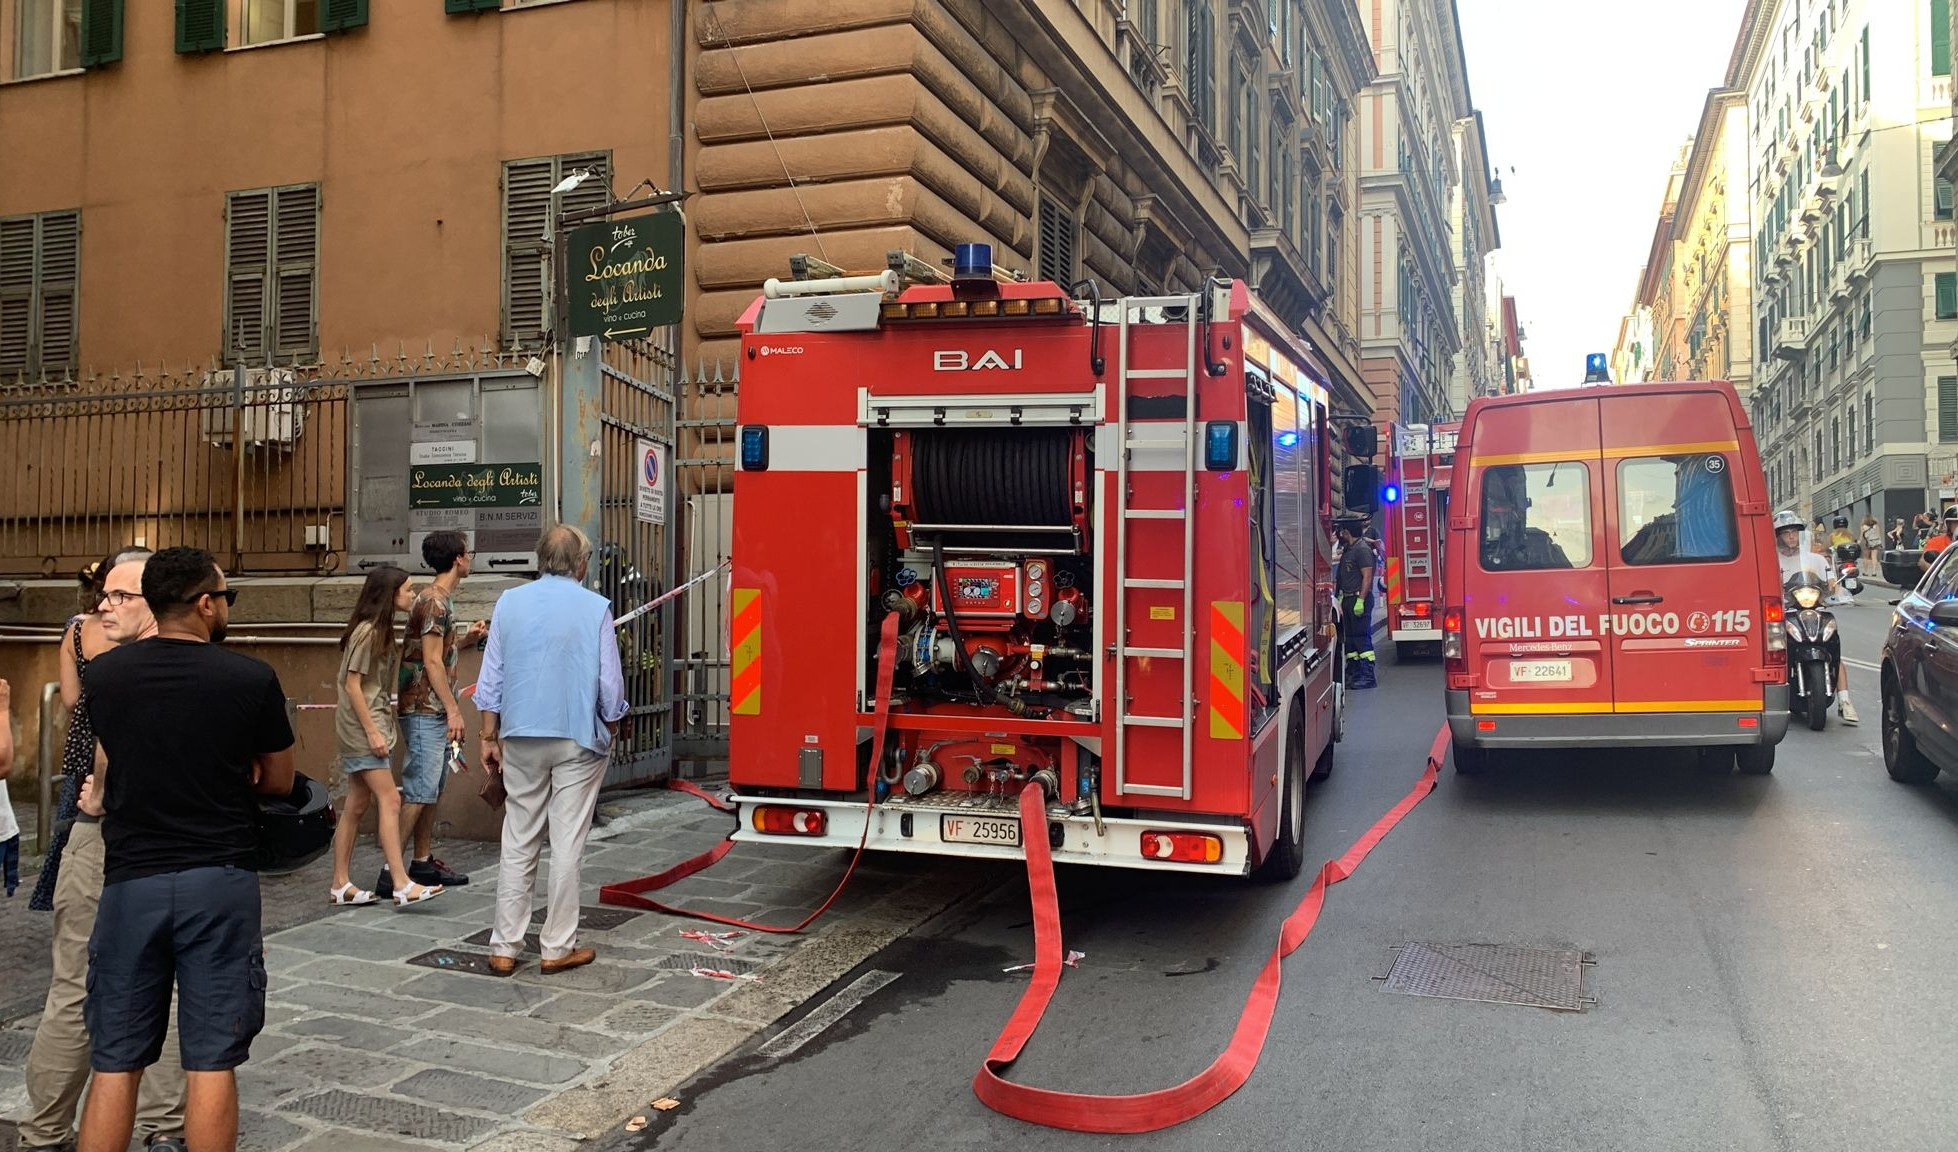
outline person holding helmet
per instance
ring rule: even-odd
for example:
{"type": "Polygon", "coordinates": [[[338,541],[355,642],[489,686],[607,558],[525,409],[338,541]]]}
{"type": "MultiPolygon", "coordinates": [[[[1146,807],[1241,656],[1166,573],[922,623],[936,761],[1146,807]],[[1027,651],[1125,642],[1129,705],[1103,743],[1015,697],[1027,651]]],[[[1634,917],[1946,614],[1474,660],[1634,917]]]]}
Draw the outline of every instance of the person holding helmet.
{"type": "Polygon", "coordinates": [[[1958,504],[1946,508],[1943,513],[1941,530],[1925,540],[1918,563],[1919,572],[1928,571],[1941,553],[1951,545],[1953,539],[1958,537],[1958,504]]]}
{"type": "Polygon", "coordinates": [[[1341,549],[1336,574],[1336,586],[1344,652],[1345,685],[1352,690],[1376,688],[1376,657],[1373,646],[1371,621],[1376,555],[1362,533],[1370,520],[1363,513],[1343,512],[1334,517],[1334,526],[1341,549]]]}
{"type": "MultiPolygon", "coordinates": [[[[1837,582],[1830,563],[1820,554],[1805,546],[1803,541],[1804,525],[1802,518],[1792,511],[1785,510],[1776,514],[1773,521],[1780,578],[1783,587],[1794,576],[1806,570],[1826,582],[1831,596],[1837,594],[1837,582]]],[[[1850,697],[1840,651],[1840,642],[1838,637],[1834,642],[1831,655],[1834,681],[1838,688],[1837,701],[1839,715],[1845,724],[1858,725],[1859,719],[1850,697]]]]}

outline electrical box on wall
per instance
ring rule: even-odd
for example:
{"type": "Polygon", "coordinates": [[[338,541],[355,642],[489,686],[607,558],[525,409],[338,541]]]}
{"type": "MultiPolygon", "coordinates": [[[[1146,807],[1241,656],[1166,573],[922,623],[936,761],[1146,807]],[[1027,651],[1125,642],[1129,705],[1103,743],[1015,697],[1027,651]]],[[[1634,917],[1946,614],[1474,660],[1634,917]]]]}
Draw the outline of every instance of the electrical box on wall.
{"type": "Polygon", "coordinates": [[[461,530],[470,540],[476,572],[534,572],[536,567],[535,545],[554,500],[554,483],[542,464],[546,458],[540,380],[520,368],[509,372],[378,381],[354,385],[350,399],[348,571],[359,573],[390,562],[423,575],[430,571],[421,558],[421,543],[430,533],[445,529],[461,530]]]}

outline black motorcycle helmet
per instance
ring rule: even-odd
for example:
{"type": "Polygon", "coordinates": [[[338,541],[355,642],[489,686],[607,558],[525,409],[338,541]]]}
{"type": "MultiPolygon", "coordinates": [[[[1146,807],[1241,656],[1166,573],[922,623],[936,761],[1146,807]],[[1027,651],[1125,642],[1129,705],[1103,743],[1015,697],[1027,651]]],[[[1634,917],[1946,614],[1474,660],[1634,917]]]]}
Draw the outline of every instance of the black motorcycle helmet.
{"type": "Polygon", "coordinates": [[[1848,519],[1843,516],[1836,516],[1832,523],[1832,527],[1843,528],[1848,527],[1848,519]]]}

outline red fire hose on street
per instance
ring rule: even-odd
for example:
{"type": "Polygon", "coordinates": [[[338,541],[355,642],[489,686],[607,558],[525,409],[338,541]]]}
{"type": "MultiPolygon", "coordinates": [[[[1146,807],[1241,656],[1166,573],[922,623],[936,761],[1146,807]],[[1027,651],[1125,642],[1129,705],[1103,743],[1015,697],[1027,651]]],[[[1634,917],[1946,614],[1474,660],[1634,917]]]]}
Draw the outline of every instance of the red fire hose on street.
{"type": "MultiPolygon", "coordinates": [[[[1449,737],[1444,727],[1433,740],[1424,770],[1412,789],[1338,858],[1325,863],[1296,908],[1282,923],[1278,941],[1256,979],[1236,1028],[1224,1051],[1205,1069],[1180,1085],[1134,1095],[1097,1095],[1063,1092],[1014,1083],[1003,1077],[1035,1033],[1060,981],[1064,959],[1057,891],[1050,848],[1044,835],[1024,836],[1027,872],[1034,915],[1035,959],[1032,981],[972,1081],[974,1092],[990,1109],[1030,1123],[1074,1131],[1113,1134],[1156,1131],[1193,1119],[1225,1100],[1246,1082],[1256,1065],[1276,1010],[1282,977],[1282,961],[1307,939],[1317,922],[1328,888],[1351,876],[1372,849],[1434,789],[1449,737]]],[[[705,920],[765,933],[794,934],[825,914],[850,881],[867,843],[870,815],[867,810],[863,836],[841,881],[820,906],[792,927],[772,926],[662,904],[646,896],[713,865],[735,846],[732,838],[661,873],[602,887],[601,903],[705,920]]],[[[897,614],[885,618],[880,640],[871,765],[881,764],[886,742],[898,629],[897,614]]],[[[1039,783],[1029,783],[1020,796],[1022,827],[1037,829],[1045,825],[1045,795],[1039,783]]],[[[676,781],[669,786],[694,795],[725,811],[733,807],[692,784],[676,781]]],[[[875,808],[874,786],[866,808],[875,808]]]]}

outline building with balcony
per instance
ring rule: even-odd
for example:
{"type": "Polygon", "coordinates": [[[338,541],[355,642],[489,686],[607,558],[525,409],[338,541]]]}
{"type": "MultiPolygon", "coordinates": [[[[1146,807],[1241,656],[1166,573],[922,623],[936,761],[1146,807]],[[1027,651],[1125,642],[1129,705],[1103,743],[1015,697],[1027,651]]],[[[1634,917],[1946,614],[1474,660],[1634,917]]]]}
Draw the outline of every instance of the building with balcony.
{"type": "Polygon", "coordinates": [[[1501,186],[1491,176],[1481,114],[1477,113],[1457,121],[1453,128],[1453,146],[1458,171],[1464,175],[1450,191],[1449,214],[1455,271],[1452,301],[1461,332],[1460,353],[1454,360],[1449,389],[1450,407],[1458,416],[1472,398],[1501,393],[1502,373],[1492,340],[1490,257],[1501,245],[1493,192],[1501,186]]]}
{"type": "Polygon", "coordinates": [[[1672,221],[1672,255],[1675,279],[1675,302],[1683,322],[1676,378],[1730,381],[1745,401],[1753,387],[1755,338],[1752,326],[1752,241],[1747,194],[1747,112],[1744,92],[1721,89],[1709,92],[1684,170],[1672,221]]]}
{"type": "MultiPolygon", "coordinates": [[[[1479,200],[1487,202],[1487,168],[1464,174],[1456,144],[1456,124],[1474,116],[1453,0],[1363,0],[1379,74],[1361,95],[1360,264],[1362,268],[1360,338],[1363,371],[1378,401],[1377,420],[1428,423],[1454,414],[1451,392],[1454,359],[1462,350],[1464,326],[1456,304],[1458,246],[1450,230],[1450,204],[1462,180],[1482,182],[1479,200]]],[[[1494,239],[1493,223],[1477,243],[1484,246],[1494,239]]]]}
{"type": "Polygon", "coordinates": [[[1908,516],[1949,491],[1958,451],[1958,376],[1951,347],[1958,334],[1958,278],[1950,183],[1938,174],[1935,156],[1951,127],[1951,26],[1948,0],[1804,4],[1783,0],[1751,0],[1745,12],[1723,89],[1744,94],[1748,115],[1747,161],[1755,348],[1753,416],[1774,501],[1814,517],[1908,516]]]}

